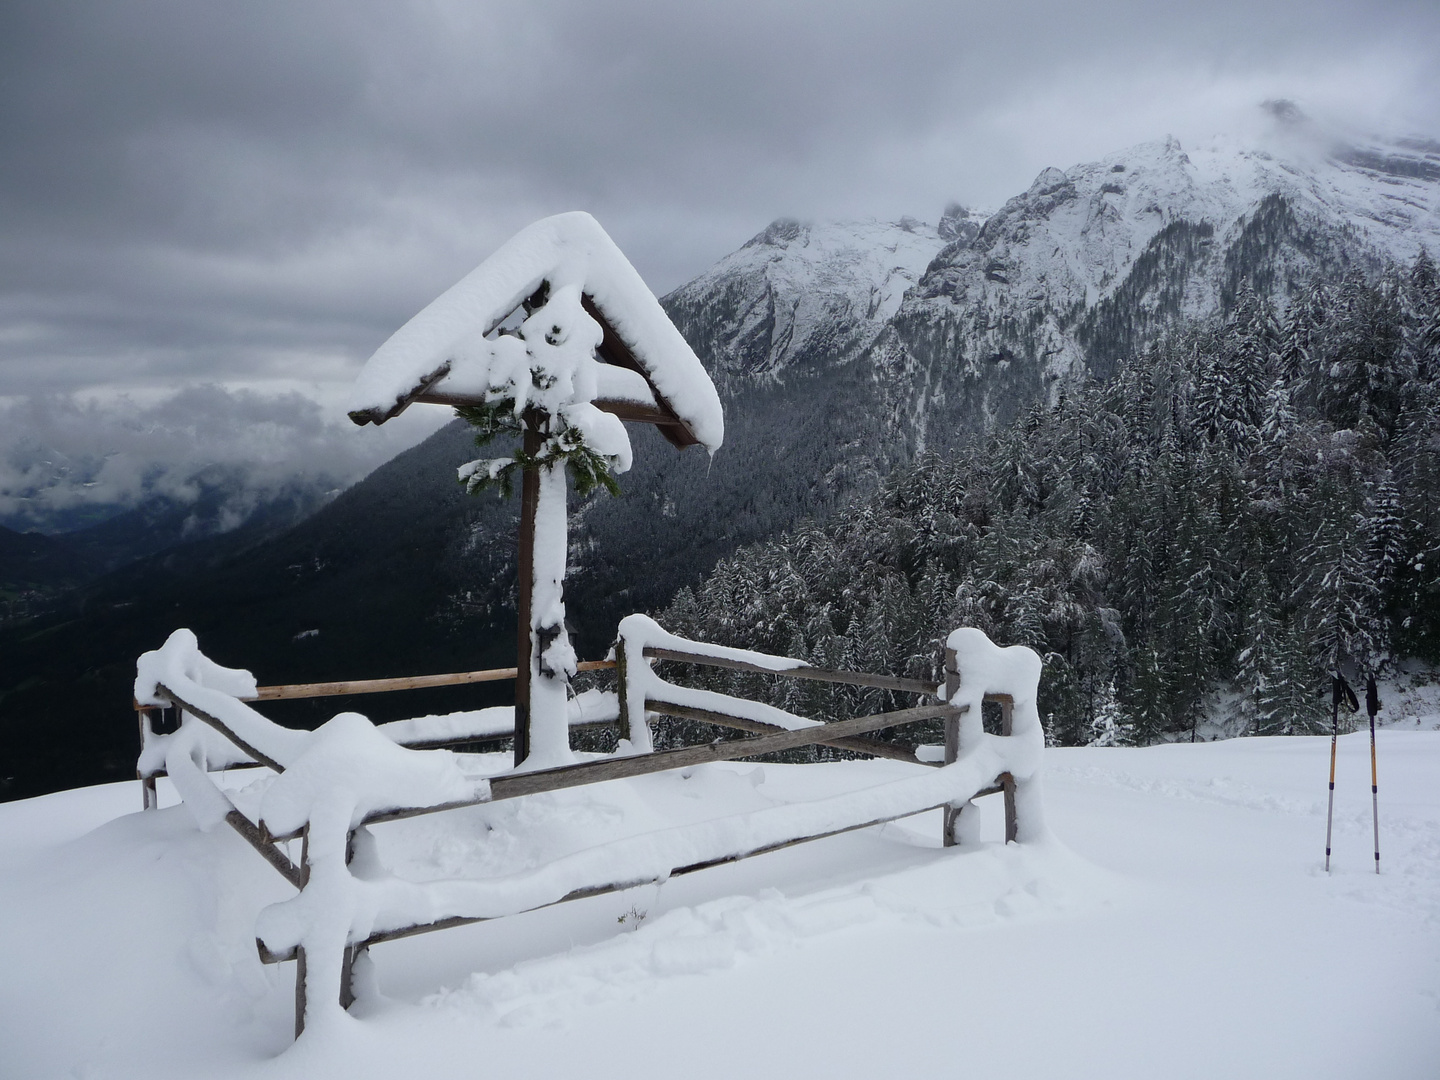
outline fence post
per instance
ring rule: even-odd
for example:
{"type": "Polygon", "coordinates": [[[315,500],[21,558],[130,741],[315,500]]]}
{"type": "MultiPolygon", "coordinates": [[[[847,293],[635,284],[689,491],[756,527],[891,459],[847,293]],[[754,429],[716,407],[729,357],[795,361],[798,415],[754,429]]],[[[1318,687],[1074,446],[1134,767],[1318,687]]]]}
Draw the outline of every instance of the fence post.
{"type": "MultiPolygon", "coordinates": [[[[294,1027],[294,1037],[298,1040],[304,1029],[307,993],[306,986],[307,966],[305,948],[301,944],[296,950],[295,1010],[294,1027]]],[[[302,892],[308,883],[310,868],[308,856],[308,835],[309,827],[307,823],[302,833],[302,850],[300,864],[300,888],[302,892]]]]}
{"type": "Polygon", "coordinates": [[[627,701],[628,697],[628,671],[625,638],[620,634],[615,642],[615,655],[618,705],[618,739],[630,741],[631,735],[627,701]]]}
{"type": "MultiPolygon", "coordinates": [[[[355,976],[355,964],[366,956],[368,949],[362,944],[347,944],[343,952],[340,986],[340,1006],[348,1011],[356,999],[354,982],[355,976]]],[[[347,868],[354,859],[356,830],[351,830],[347,837],[346,852],[347,868]]]]}
{"type": "MultiPolygon", "coordinates": [[[[158,808],[158,795],[156,785],[156,778],[152,775],[141,775],[137,768],[137,778],[141,781],[143,810],[149,811],[158,808]]],[[[154,732],[149,718],[153,709],[140,707],[137,711],[141,751],[143,757],[148,739],[154,732]]]]}
{"type": "MultiPolygon", "coordinates": [[[[1016,806],[1015,782],[1012,773],[1006,772],[1000,776],[1002,785],[1005,811],[1005,840],[1007,844],[1018,840],[1018,824],[1016,806]]],[[[1001,734],[1005,737],[1011,736],[1013,719],[1013,696],[1001,697],[1001,734]]]]}
{"type": "MultiPolygon", "coordinates": [[[[944,765],[955,763],[959,755],[959,716],[951,715],[944,720],[944,765]]],[[[944,697],[947,704],[958,690],[960,684],[955,651],[947,647],[945,653],[944,676],[944,697]]],[[[942,843],[944,847],[955,846],[955,829],[962,807],[950,804],[943,809],[943,828],[942,843]]]]}

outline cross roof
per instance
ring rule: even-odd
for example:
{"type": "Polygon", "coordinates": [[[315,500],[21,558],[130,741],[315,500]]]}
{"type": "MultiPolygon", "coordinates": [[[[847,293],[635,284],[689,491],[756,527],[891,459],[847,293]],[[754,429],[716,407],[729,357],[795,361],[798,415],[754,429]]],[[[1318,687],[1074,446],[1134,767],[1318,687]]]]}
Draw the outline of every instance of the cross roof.
{"type": "Polygon", "coordinates": [[[353,388],[349,414],[356,424],[383,423],[416,401],[456,405],[483,401],[472,390],[446,384],[464,342],[478,334],[490,336],[529,298],[544,290],[579,285],[584,309],[601,327],[603,338],[595,357],[615,370],[601,381],[595,405],[621,419],[651,422],[677,447],[699,444],[714,452],[724,439],[723,415],[716,389],[695,354],[628,260],[592,216],[581,211],[541,219],[515,235],[481,264],[401,327],[367,362],[353,388]]]}

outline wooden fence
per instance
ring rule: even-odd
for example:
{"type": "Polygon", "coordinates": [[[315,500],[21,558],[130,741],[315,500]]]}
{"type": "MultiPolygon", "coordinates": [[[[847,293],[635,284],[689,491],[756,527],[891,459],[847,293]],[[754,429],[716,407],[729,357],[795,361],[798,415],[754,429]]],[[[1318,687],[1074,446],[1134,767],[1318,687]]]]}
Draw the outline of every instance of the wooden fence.
{"type": "MultiPolygon", "coordinates": [[[[648,679],[644,711],[706,722],[747,732],[748,737],[528,772],[514,772],[491,777],[487,797],[437,805],[393,807],[367,815],[357,828],[473,805],[721,761],[745,759],[818,744],[921,765],[950,764],[960,753],[959,717],[965,708],[945,704],[923,705],[791,730],[750,717],[742,699],[730,698],[737,708],[697,708],[666,697],[685,698],[683,692],[666,693],[664,681],[648,679]],[[936,718],[944,720],[945,741],[942,761],[921,761],[914,746],[865,738],[882,731],[936,718]]],[[[710,666],[767,675],[861,686],[940,698],[940,684],[883,675],[800,667],[776,668],[713,655],[705,651],[647,647],[642,652],[647,659],[710,666]]],[[[515,668],[441,675],[261,688],[252,701],[393,691],[514,678],[515,668]]],[[[305,830],[276,837],[245,816],[217,787],[213,793],[230,805],[224,819],[288,882],[303,891],[310,875],[305,830]],[[297,866],[278,842],[302,838],[302,859],[297,866]]],[[[670,876],[683,875],[744,858],[938,809],[944,810],[943,843],[954,844],[955,820],[962,807],[946,802],[867,819],[671,869],[670,876]]],[[[346,947],[341,980],[341,1005],[348,1008],[354,999],[352,980],[355,961],[375,944],[488,919],[458,914],[374,933],[346,947]]],[[[162,684],[157,694],[225,736],[248,760],[242,763],[284,770],[230,730],[222,720],[162,684]]],[[[265,964],[297,960],[295,1033],[303,1031],[306,991],[304,947],[274,953],[257,941],[265,964]]],[[[618,722],[625,737],[628,699],[638,688],[625,669],[623,642],[617,660],[584,663],[581,670],[616,669],[620,704],[618,722]]],[[[1004,772],[972,797],[1004,793],[1007,843],[1017,837],[1013,778],[1004,772]]],[[[543,907],[647,884],[649,880],[597,882],[575,890],[543,907]]],[[[954,654],[947,653],[943,701],[952,698],[959,686],[954,654]]],[[[141,775],[147,809],[155,807],[155,778],[164,771],[152,769],[141,775]]],[[[1003,735],[1010,735],[1011,699],[995,694],[984,699],[1001,704],[1003,735]]],[[[150,708],[138,706],[142,738],[155,737],[150,708]]],[[[428,746],[471,743],[475,737],[460,736],[428,746]]],[[[353,850],[354,829],[346,849],[353,850]]]]}

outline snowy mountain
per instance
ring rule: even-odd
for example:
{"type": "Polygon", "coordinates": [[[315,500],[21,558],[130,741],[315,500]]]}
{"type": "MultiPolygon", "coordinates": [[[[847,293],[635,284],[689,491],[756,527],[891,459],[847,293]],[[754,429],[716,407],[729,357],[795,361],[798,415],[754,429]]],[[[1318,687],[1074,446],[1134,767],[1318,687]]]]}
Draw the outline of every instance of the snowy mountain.
{"type": "Polygon", "coordinates": [[[960,433],[1012,416],[1020,406],[1085,373],[1106,377],[1118,358],[1146,345],[1179,320],[1226,312],[1244,283],[1281,304],[1311,278],[1334,280],[1353,270],[1374,272],[1387,261],[1408,262],[1423,248],[1440,252],[1440,143],[1418,139],[1344,139],[1325,131],[1284,102],[1267,104],[1273,127],[1256,141],[1223,136],[1187,150],[1174,137],[1141,144],[1068,169],[1049,168],[993,215],[952,205],[935,227],[911,219],[810,224],[781,219],[664,301],[667,310],[724,385],[799,368],[818,372],[865,355],[874,366],[879,397],[866,407],[893,419],[890,434],[907,452],[952,444],[960,433]]]}
{"type": "Polygon", "coordinates": [[[1301,118],[1289,114],[1265,149],[1222,138],[1188,152],[1173,138],[1141,145],[1065,170],[1045,168],[1026,192],[1009,200],[971,239],[957,239],[942,250],[888,324],[871,354],[888,381],[896,415],[909,417],[913,447],[950,440],[926,437],[937,422],[962,430],[1012,415],[1020,404],[1086,371],[1104,377],[1117,358],[1145,345],[1180,318],[1209,316],[1228,309],[1243,283],[1281,303],[1314,276],[1333,280],[1354,269],[1374,271],[1387,260],[1409,262],[1422,247],[1440,251],[1440,143],[1417,140],[1329,145],[1301,118]]]}
{"type": "Polygon", "coordinates": [[[779,219],[707,272],[664,298],[667,311],[700,355],[710,357],[716,376],[773,375],[797,363],[852,356],[869,345],[899,309],[905,291],[914,286],[949,238],[979,230],[971,215],[956,206],[938,228],[907,217],[895,222],[864,221],[811,224],[779,219]]]}

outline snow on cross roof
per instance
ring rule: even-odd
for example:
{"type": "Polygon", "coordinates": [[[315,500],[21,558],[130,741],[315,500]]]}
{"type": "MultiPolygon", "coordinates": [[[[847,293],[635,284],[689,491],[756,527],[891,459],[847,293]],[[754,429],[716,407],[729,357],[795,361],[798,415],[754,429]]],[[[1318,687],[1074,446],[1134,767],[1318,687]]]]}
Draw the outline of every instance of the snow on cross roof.
{"type": "Polygon", "coordinates": [[[673,413],[683,431],[665,431],[674,442],[698,442],[713,452],[723,442],[723,415],[718,395],[703,366],[631,264],[595,219],[582,211],[543,218],[520,231],[471,272],[402,326],[366,363],[352,390],[349,415],[358,424],[385,422],[442,382],[449,371],[459,342],[478,333],[489,334],[547,281],[552,291],[577,283],[606,335],[599,356],[612,364],[635,365],[649,383],[663,412],[673,413]]]}

